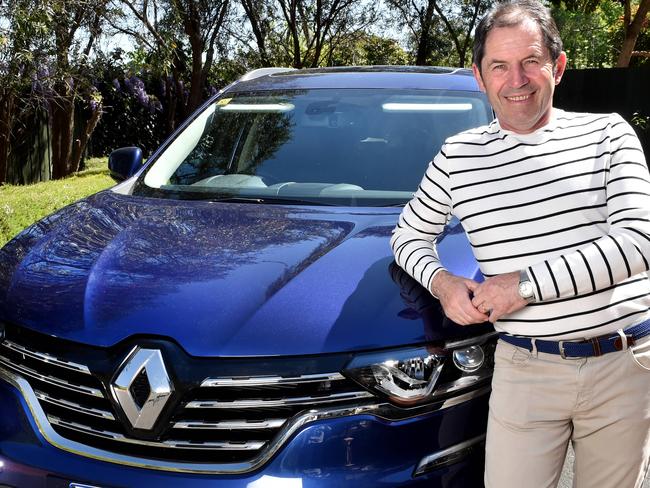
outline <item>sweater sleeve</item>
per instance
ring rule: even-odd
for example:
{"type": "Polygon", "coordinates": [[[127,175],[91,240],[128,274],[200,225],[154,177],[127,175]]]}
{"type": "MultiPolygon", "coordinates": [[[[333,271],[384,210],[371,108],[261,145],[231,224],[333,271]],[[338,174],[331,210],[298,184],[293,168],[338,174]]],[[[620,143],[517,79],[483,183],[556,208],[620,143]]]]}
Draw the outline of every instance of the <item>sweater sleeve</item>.
{"type": "Polygon", "coordinates": [[[428,167],[418,188],[413,197],[405,206],[399,218],[398,224],[393,231],[391,245],[397,264],[401,267],[411,276],[429,290],[432,279],[436,273],[444,269],[440,262],[436,248],[436,241],[451,217],[451,200],[449,188],[449,176],[446,170],[446,160],[443,147],[428,167]]]}
{"type": "Polygon", "coordinates": [[[537,300],[549,300],[585,294],[606,288],[649,269],[650,251],[650,178],[643,152],[638,139],[631,126],[618,115],[613,113],[609,127],[610,151],[609,166],[605,184],[607,217],[607,234],[575,251],[527,267],[528,273],[535,285],[537,300]]]}

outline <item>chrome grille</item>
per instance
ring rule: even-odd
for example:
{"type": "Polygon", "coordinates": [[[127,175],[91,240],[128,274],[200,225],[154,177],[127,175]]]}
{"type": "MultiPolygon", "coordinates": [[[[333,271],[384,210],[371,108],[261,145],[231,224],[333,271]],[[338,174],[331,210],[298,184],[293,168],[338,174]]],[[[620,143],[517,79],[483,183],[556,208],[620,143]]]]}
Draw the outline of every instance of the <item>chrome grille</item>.
{"type": "MultiPolygon", "coordinates": [[[[367,400],[372,401],[375,397],[338,373],[332,373],[285,376],[264,375],[240,377],[208,377],[189,388],[181,399],[160,436],[154,439],[142,439],[134,436],[123,425],[102,381],[87,365],[71,361],[55,346],[39,340],[37,346],[8,337],[0,343],[0,368],[21,376],[28,382],[49,424],[57,434],[69,440],[97,449],[131,457],[183,463],[233,463],[250,462],[263,455],[292,417],[312,408],[354,404],[367,400]]],[[[219,363],[214,359],[213,366],[219,363]]]]}

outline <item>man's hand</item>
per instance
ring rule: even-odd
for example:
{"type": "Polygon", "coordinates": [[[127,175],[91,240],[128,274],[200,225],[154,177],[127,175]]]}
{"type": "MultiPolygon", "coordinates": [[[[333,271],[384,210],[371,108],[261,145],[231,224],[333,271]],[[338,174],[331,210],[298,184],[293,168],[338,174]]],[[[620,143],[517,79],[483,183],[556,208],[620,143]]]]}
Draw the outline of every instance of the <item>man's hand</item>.
{"type": "Polygon", "coordinates": [[[518,292],[519,280],[520,273],[517,271],[488,278],[482,283],[475,288],[472,303],[479,311],[488,313],[490,322],[494,323],[503,316],[524,308],[527,304],[526,300],[521,297],[518,292]]]}
{"type": "Polygon", "coordinates": [[[433,295],[437,296],[447,317],[454,322],[461,325],[465,325],[481,323],[485,322],[488,318],[487,314],[481,312],[472,304],[471,293],[475,291],[479,285],[476,281],[456,276],[446,271],[441,271],[435,275],[431,283],[431,291],[433,295]]]}

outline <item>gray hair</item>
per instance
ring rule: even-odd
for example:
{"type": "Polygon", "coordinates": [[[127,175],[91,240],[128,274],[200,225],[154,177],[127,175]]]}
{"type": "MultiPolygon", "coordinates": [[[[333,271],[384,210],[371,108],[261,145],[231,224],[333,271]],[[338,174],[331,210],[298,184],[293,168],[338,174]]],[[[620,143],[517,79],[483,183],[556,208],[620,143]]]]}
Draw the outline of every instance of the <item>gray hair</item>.
{"type": "Polygon", "coordinates": [[[545,45],[548,49],[554,63],[558,58],[564,48],[556,24],[551,15],[550,10],[537,0],[508,0],[494,6],[483,18],[476,27],[473,49],[473,61],[481,71],[481,63],[484,56],[485,44],[489,32],[495,28],[516,26],[528,19],[536,23],[540,28],[545,45]]]}

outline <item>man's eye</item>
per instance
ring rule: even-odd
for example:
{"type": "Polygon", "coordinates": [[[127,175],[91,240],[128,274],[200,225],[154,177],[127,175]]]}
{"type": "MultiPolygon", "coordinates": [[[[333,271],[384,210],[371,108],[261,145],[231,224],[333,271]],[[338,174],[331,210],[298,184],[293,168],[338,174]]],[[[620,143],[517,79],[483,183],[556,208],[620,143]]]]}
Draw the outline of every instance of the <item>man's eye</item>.
{"type": "Polygon", "coordinates": [[[505,65],[501,64],[497,64],[499,65],[493,65],[492,68],[493,71],[504,71],[505,69],[505,65]]]}
{"type": "Polygon", "coordinates": [[[530,65],[535,65],[539,64],[538,60],[536,59],[529,59],[525,61],[525,64],[530,65]]]}

